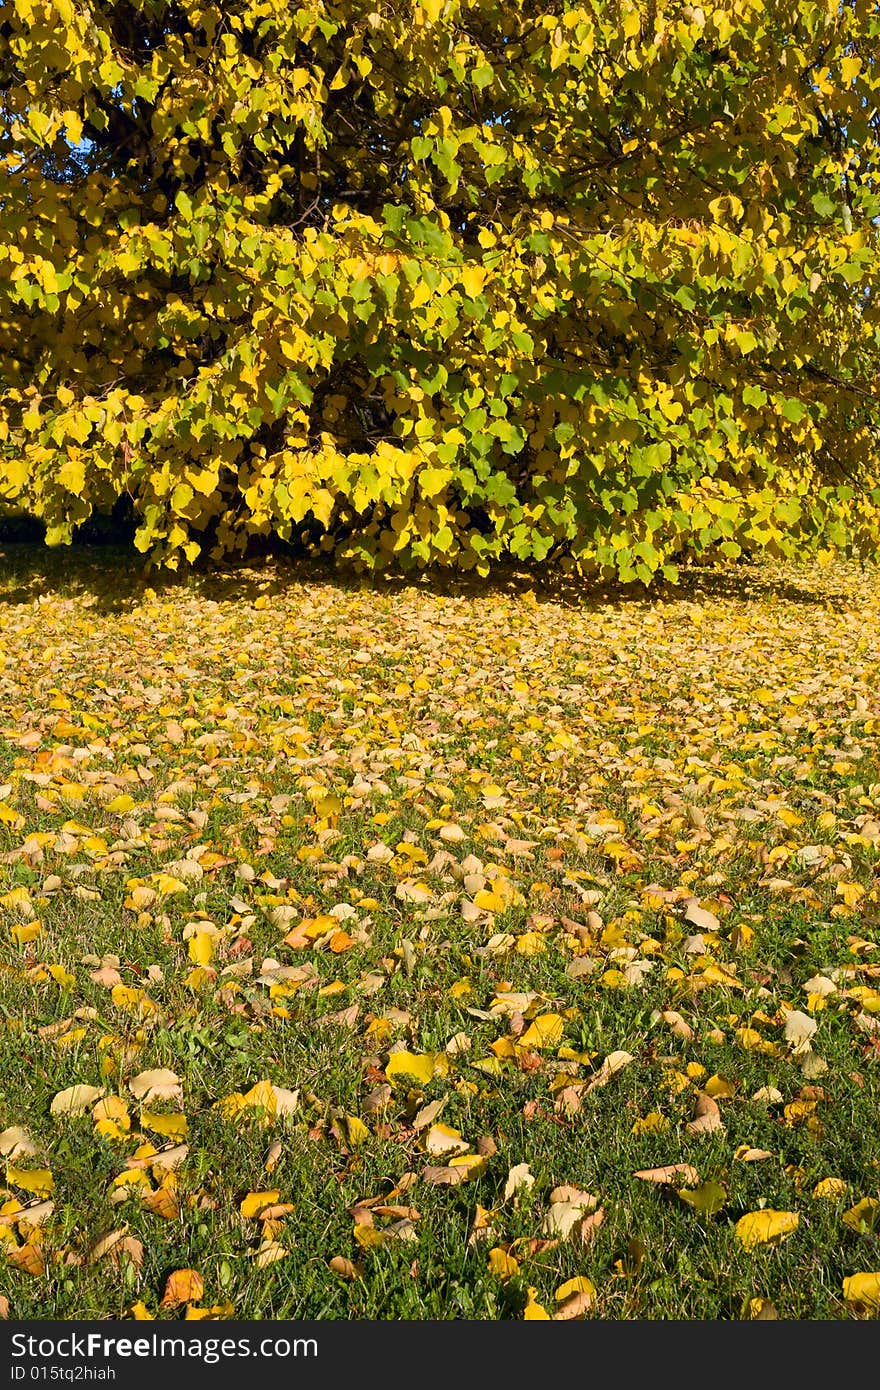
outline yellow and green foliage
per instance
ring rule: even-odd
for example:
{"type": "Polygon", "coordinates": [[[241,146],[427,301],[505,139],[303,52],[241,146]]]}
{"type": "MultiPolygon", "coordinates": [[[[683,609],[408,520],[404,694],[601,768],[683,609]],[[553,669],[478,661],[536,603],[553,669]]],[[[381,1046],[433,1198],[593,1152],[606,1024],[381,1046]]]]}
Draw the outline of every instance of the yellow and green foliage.
{"type": "Polygon", "coordinates": [[[49,542],[68,540],[76,523],[128,496],[138,521],[137,546],[169,564],[243,549],[252,535],[279,534],[369,568],[436,563],[485,572],[495,558],[559,559],[597,572],[647,580],[682,553],[874,549],[880,533],[876,440],[879,10],[865,0],[721,0],[692,6],[673,0],[229,0],[9,0],[0,19],[0,496],[45,518],[49,542]]]}

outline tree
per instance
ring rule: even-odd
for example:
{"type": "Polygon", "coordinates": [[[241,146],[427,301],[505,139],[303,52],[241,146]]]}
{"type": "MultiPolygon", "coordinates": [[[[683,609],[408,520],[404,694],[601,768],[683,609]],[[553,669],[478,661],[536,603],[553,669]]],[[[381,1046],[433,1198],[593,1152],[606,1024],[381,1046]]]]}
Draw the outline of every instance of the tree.
{"type": "Polygon", "coordinates": [[[306,0],[176,0],[10,0],[0,18],[0,150],[6,173],[0,197],[0,491],[46,519],[48,540],[62,541],[92,512],[129,497],[138,522],[137,546],[170,564],[243,548],[252,534],[292,535],[365,566],[444,564],[486,571],[495,557],[562,557],[589,570],[648,580],[683,553],[875,549],[880,531],[877,436],[880,6],[863,1],[725,0],[700,6],[655,0],[306,0]]]}

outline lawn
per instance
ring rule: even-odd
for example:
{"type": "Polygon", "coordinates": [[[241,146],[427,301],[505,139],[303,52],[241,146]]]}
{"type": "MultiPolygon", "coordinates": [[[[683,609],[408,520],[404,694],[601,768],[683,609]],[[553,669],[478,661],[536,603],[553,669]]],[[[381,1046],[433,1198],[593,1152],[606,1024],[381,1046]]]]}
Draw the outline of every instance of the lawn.
{"type": "Polygon", "coordinates": [[[355,580],[276,563],[165,582],[111,551],[52,553],[11,545],[0,556],[0,1154],[0,1267],[9,1317],[464,1318],[841,1318],[871,1316],[880,1304],[880,891],[877,874],[880,833],[880,573],[842,565],[820,571],[745,566],[695,574],[653,595],[553,589],[516,574],[493,581],[355,580]]]}

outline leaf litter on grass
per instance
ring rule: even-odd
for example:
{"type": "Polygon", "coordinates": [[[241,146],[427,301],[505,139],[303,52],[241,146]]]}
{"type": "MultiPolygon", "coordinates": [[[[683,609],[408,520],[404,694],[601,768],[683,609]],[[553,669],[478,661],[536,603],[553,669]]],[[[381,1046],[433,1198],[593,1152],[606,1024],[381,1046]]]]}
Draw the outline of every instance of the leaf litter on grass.
{"type": "Polygon", "coordinates": [[[159,589],[76,558],[30,590],[8,571],[0,668],[0,920],[5,1019],[0,1256],[8,1262],[12,1316],[37,1307],[48,1283],[61,1315],[259,1316],[728,1316],[770,1297],[783,1316],[862,1316],[877,1308],[875,1275],[864,1273],[880,1185],[869,1132],[880,1051],[878,681],[876,572],[743,569],[646,600],[538,594],[521,583],[432,592],[419,582],[348,586],[270,566],[159,589]]]}

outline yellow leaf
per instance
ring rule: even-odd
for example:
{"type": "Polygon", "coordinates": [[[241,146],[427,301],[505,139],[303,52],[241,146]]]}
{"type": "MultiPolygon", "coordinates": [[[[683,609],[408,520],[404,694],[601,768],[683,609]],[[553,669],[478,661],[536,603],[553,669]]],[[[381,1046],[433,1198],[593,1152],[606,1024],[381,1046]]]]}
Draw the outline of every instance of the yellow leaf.
{"type": "Polygon", "coordinates": [[[507,904],[502,896],[498,892],[482,889],[476,892],[473,900],[475,905],[482,910],[497,913],[503,912],[507,904]]]}
{"type": "Polygon", "coordinates": [[[391,1237],[389,1232],[381,1230],[375,1227],[362,1224],[358,1224],[354,1226],[353,1236],[355,1240],[362,1248],[367,1249],[377,1247],[383,1244],[391,1237]]]}
{"type": "Polygon", "coordinates": [[[203,1280],[200,1274],[191,1269],[180,1269],[172,1273],[167,1280],[161,1304],[162,1307],[173,1307],[188,1303],[196,1303],[201,1300],[204,1290],[203,1280]]]}
{"type": "Polygon", "coordinates": [[[231,1318],[234,1314],[234,1305],[230,1302],[201,1308],[189,1305],[184,1316],[184,1320],[217,1320],[231,1318]]]}
{"type": "Polygon", "coordinates": [[[214,954],[215,940],[213,934],[202,931],[197,931],[189,938],[188,947],[189,958],[198,966],[208,966],[214,954]]]}
{"type": "Polygon", "coordinates": [[[76,983],[76,977],[59,964],[51,964],[46,967],[50,975],[62,989],[72,989],[76,983]]]}
{"type": "Polygon", "coordinates": [[[470,265],[463,269],[461,276],[461,282],[466,294],[473,299],[480,293],[487,279],[487,272],[482,266],[470,265]]]}
{"type": "Polygon", "coordinates": [[[641,21],[640,16],[637,10],[631,10],[624,18],[622,27],[625,38],[632,38],[639,34],[641,26],[641,21]]]}
{"type": "Polygon", "coordinates": [[[146,1128],[165,1137],[180,1140],[184,1138],[188,1131],[187,1116],[179,1112],[159,1113],[143,1112],[141,1116],[141,1123],[146,1128]]]}
{"type": "Polygon", "coordinates": [[[10,934],[13,940],[17,945],[21,946],[38,938],[43,933],[43,924],[41,919],[36,919],[26,924],[17,924],[10,927],[10,934]]]}
{"type": "Polygon", "coordinates": [[[7,1260],[22,1271],[38,1277],[45,1273],[45,1258],[39,1244],[29,1241],[16,1249],[9,1249],[6,1253],[7,1260]]]}
{"type": "Polygon", "coordinates": [[[10,1165],[7,1169],[6,1180],[10,1185],[43,1197],[49,1196],[54,1189],[54,1181],[51,1171],[47,1169],[23,1169],[10,1165]]]}
{"type": "Polygon", "coordinates": [[[171,875],[164,873],[158,873],[151,876],[156,885],[158,892],[163,896],[169,896],[182,893],[186,893],[188,891],[186,883],[171,875]]]}
{"type": "Polygon", "coordinates": [[[549,1013],[537,1016],[517,1041],[522,1047],[540,1049],[557,1046],[561,1041],[565,1026],[565,1021],[560,1014],[549,1013]]]}
{"type": "Polygon", "coordinates": [[[162,1068],[157,1068],[141,1072],[129,1081],[129,1088],[136,1099],[145,1102],[155,1099],[182,1099],[182,1088],[179,1077],[172,1071],[162,1068]]]}
{"type": "Polygon", "coordinates": [[[458,1130],[441,1123],[430,1126],[424,1140],[424,1145],[427,1152],[433,1156],[440,1157],[464,1152],[469,1148],[469,1144],[462,1137],[458,1130]]]}
{"type": "Polygon", "coordinates": [[[799,1217],[797,1213],[767,1209],[746,1214],[736,1223],[735,1232],[737,1238],[746,1250],[750,1251],[763,1244],[778,1244],[792,1234],[799,1226],[799,1217]]]}
{"type": "Polygon", "coordinates": [[[848,1302],[874,1309],[880,1308],[880,1272],[859,1272],[843,1279],[843,1297],[848,1302]]]}
{"type": "Polygon", "coordinates": [[[529,1285],[527,1292],[527,1300],[523,1315],[524,1320],[552,1320],[544,1307],[537,1299],[537,1290],[529,1285]]]}
{"type": "Polygon", "coordinates": [[[143,1188],[150,1189],[150,1180],[146,1173],[139,1169],[128,1169],[114,1177],[111,1185],[112,1189],[135,1188],[143,1188]]]}
{"type": "Polygon", "coordinates": [[[345,1120],[348,1142],[351,1148],[355,1148],[367,1140],[370,1136],[370,1132],[367,1126],[357,1116],[347,1115],[345,1120]]]}
{"type": "Polygon", "coordinates": [[[862,61],[860,57],[856,56],[847,56],[841,59],[840,66],[841,78],[843,85],[848,86],[859,73],[862,67],[862,61]]]}
{"type": "Polygon", "coordinates": [[[269,1240],[263,1242],[255,1253],[256,1264],[258,1268],[263,1268],[270,1264],[286,1257],[289,1251],[278,1242],[269,1240]]]}
{"type": "Polygon", "coordinates": [[[817,1199],[836,1199],[846,1194],[848,1186],[844,1180],[836,1177],[829,1177],[819,1181],[813,1189],[812,1196],[817,1199]]]}
{"type": "Polygon", "coordinates": [[[531,931],[521,934],[517,939],[515,948],[518,953],[527,956],[535,956],[545,953],[547,949],[546,937],[540,932],[531,931]]]}
{"type": "Polygon", "coordinates": [[[241,1098],[241,1108],[263,1108],[268,1114],[272,1115],[276,1113],[278,1104],[274,1086],[269,1080],[262,1080],[253,1085],[241,1098]]]}
{"type": "Polygon", "coordinates": [[[556,1291],[555,1296],[557,1303],[561,1302],[577,1293],[584,1293],[594,1296],[596,1292],[595,1287],[591,1280],[584,1276],[577,1276],[563,1283],[556,1291]]]}
{"type": "Polygon", "coordinates": [[[636,1136],[645,1134],[662,1133],[669,1127],[669,1120],[658,1112],[651,1112],[643,1117],[637,1119],[633,1124],[631,1133],[636,1136]]]}
{"type": "Polygon", "coordinates": [[[243,1199],[240,1205],[241,1215],[246,1219],[253,1219],[262,1210],[277,1203],[280,1195],[280,1190],[269,1190],[260,1192],[252,1192],[243,1199]]]}
{"type": "Polygon", "coordinates": [[[569,1320],[582,1318],[595,1305],[596,1291],[592,1281],[584,1276],[579,1276],[567,1281],[558,1288],[555,1295],[557,1307],[553,1320],[569,1320]]]}
{"type": "Polygon", "coordinates": [[[842,1220],[845,1225],[856,1232],[873,1232],[880,1224],[880,1201],[874,1198],[867,1197],[862,1199],[849,1210],[843,1214],[842,1220]]]}
{"type": "Polygon", "coordinates": [[[389,1080],[400,1077],[413,1079],[421,1084],[427,1084],[436,1075],[445,1075],[448,1071],[448,1060],[444,1053],[415,1054],[408,1051],[399,1051],[390,1054],[385,1070],[389,1080]]]}
{"type": "Polygon", "coordinates": [[[503,1280],[508,1279],[517,1274],[519,1270],[519,1262],[500,1247],[495,1247],[489,1252],[487,1269],[490,1273],[503,1280]]]}
{"type": "Polygon", "coordinates": [[[723,1099],[734,1098],[736,1094],[736,1088],[732,1083],[716,1074],[709,1078],[705,1085],[704,1089],[707,1094],[714,1099],[723,1099]]]}

